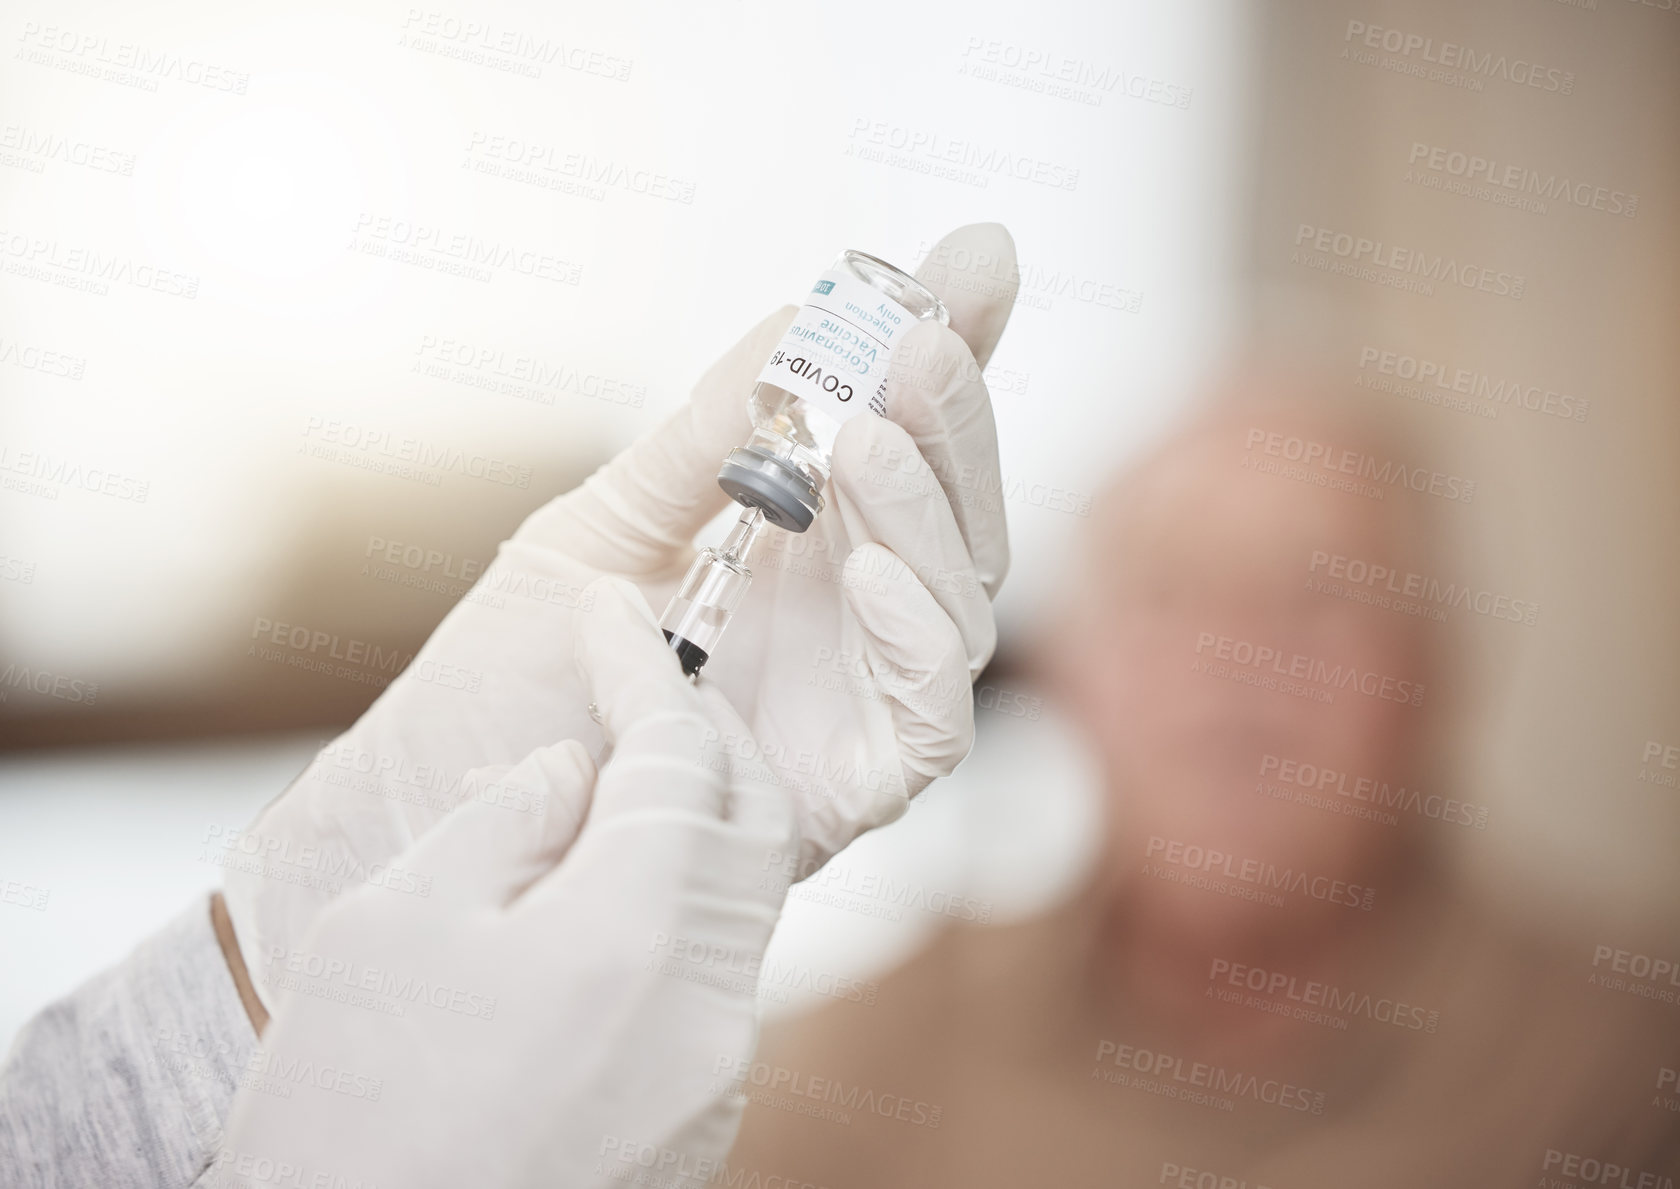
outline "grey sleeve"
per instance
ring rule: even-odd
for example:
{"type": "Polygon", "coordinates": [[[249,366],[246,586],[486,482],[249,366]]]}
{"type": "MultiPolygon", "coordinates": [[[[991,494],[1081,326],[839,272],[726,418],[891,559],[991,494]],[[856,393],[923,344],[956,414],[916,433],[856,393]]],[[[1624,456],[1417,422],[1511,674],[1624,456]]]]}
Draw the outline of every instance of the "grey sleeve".
{"type": "Polygon", "coordinates": [[[214,934],[207,896],[142,944],[122,962],[41,1011],[23,1027],[0,1069],[0,1186],[23,1188],[171,1189],[191,1185],[211,1165],[239,1078],[258,1043],[214,934]]]}

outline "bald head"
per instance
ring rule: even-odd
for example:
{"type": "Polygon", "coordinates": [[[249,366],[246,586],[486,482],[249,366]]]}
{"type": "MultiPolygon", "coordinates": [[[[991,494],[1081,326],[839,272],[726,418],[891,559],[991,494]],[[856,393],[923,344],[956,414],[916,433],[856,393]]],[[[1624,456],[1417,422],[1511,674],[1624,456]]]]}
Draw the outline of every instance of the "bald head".
{"type": "MultiPolygon", "coordinates": [[[[1349,572],[1428,572],[1429,531],[1416,492],[1371,478],[1405,455],[1406,446],[1377,423],[1315,400],[1249,392],[1213,405],[1104,490],[1044,654],[1059,690],[1102,752],[1113,798],[1115,870],[1135,873],[1153,840],[1197,846],[1355,882],[1407,833],[1403,828],[1384,829],[1266,787],[1286,763],[1400,785],[1409,779],[1420,743],[1436,624],[1398,608],[1377,588],[1347,580],[1349,572]]],[[[1126,893],[1183,929],[1239,927],[1258,909],[1243,901],[1155,882],[1126,893]]]]}

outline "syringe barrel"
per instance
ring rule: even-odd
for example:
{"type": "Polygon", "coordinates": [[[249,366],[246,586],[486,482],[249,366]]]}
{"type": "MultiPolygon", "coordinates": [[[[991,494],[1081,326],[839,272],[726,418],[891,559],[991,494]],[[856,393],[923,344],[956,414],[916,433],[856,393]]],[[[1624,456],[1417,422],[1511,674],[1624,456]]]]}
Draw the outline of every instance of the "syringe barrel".
{"type": "Polygon", "coordinates": [[[753,575],[746,565],[752,548],[764,526],[764,514],[758,509],[744,509],[720,547],[707,547],[699,552],[658,623],[681,661],[685,674],[693,678],[710,656],[732,616],[745,597],[753,575]]]}
{"type": "Polygon", "coordinates": [[[661,618],[659,625],[683,662],[684,671],[692,676],[709,658],[750,585],[751,573],[745,566],[715,549],[707,547],[698,554],[661,618]]]}

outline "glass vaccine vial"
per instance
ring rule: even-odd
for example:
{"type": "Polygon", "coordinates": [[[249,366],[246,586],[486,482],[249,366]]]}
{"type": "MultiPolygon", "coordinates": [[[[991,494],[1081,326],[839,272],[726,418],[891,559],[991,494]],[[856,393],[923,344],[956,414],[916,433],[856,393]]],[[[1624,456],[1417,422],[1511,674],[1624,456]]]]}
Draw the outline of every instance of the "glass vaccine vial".
{"type": "Polygon", "coordinates": [[[804,532],[822,507],[835,438],[842,423],[865,411],[887,416],[886,374],[895,343],[916,321],[932,319],[948,326],[950,318],[941,300],[914,278],[878,258],[849,249],[819,278],[759,376],[748,403],[755,430],[746,444],[731,451],[718,475],[721,488],[744,507],[760,509],[770,523],[790,531],[804,532]]]}
{"type": "Polygon", "coordinates": [[[834,442],[842,423],[865,412],[888,415],[887,374],[893,351],[902,335],[916,322],[930,320],[949,326],[949,314],[938,297],[910,275],[867,253],[848,249],[820,276],[760,374],[747,402],[754,429],[748,441],[730,452],[717,475],[720,487],[745,509],[721,546],[700,551],[659,624],[691,678],[705,664],[751,582],[748,554],[766,522],[788,531],[805,532],[824,505],[823,491],[829,479],[834,442]]]}

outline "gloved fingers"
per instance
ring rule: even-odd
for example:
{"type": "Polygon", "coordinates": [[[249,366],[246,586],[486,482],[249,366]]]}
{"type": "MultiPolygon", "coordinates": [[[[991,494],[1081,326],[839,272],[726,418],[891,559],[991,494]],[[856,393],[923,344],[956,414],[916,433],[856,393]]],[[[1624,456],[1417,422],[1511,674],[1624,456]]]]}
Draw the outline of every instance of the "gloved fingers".
{"type": "Polygon", "coordinates": [[[933,780],[949,774],[971,749],[974,731],[972,688],[962,635],[931,592],[884,546],[871,543],[856,548],[846,561],[844,596],[864,633],[866,653],[876,685],[890,708],[908,793],[912,797],[933,780]]]}
{"type": "Polygon", "coordinates": [[[708,749],[712,764],[727,773],[725,816],[745,833],[784,846],[795,832],[793,801],[788,790],[780,786],[761,755],[748,726],[716,685],[702,681],[697,688],[708,718],[715,726],[720,746],[708,749]]]}
{"type": "MultiPolygon", "coordinates": [[[[844,427],[836,443],[834,472],[837,504],[849,539],[854,545],[874,543],[885,547],[888,556],[906,559],[920,583],[959,634],[970,680],[978,676],[996,649],[996,629],[990,601],[991,590],[980,579],[952,504],[910,435],[899,425],[878,417],[856,417],[844,427]]],[[[875,559],[872,553],[859,562],[875,559]]]]}
{"type": "Polygon", "coordinates": [[[1015,245],[1008,230],[997,222],[961,226],[943,237],[916,268],[915,277],[939,296],[950,314],[950,326],[964,339],[981,369],[985,367],[1005,327],[1017,296],[1019,279],[1015,245]]]}
{"type": "MultiPolygon", "coordinates": [[[[974,560],[975,571],[993,598],[1007,571],[1009,558],[997,433],[991,400],[978,366],[961,337],[935,322],[922,322],[908,330],[895,352],[888,377],[887,397],[890,419],[905,428],[938,480],[974,560]]],[[[841,447],[836,441],[836,469],[841,467],[841,447]]]]}
{"type": "Polygon", "coordinates": [[[746,402],[756,379],[793,317],[796,308],[788,305],[763,319],[705,372],[688,401],[598,470],[579,487],[531,514],[514,538],[557,550],[599,570],[639,576],[659,576],[685,555],[696,533],[728,500],[716,483],[717,470],[730,449],[745,442],[752,429],[746,402]]]}
{"type": "Polygon", "coordinates": [[[585,690],[595,707],[613,751],[597,781],[592,821],[646,809],[681,810],[719,820],[724,814],[725,777],[715,761],[720,735],[706,716],[697,690],[684,675],[674,652],[664,640],[650,609],[636,588],[617,578],[600,578],[586,589],[591,596],[572,613],[576,666],[585,690]]]}
{"type": "Polygon", "coordinates": [[[536,750],[515,765],[473,769],[462,778],[462,801],[392,864],[432,880],[428,897],[445,897],[454,902],[504,906],[559,861],[575,839],[586,813],[597,772],[585,746],[574,739],[536,750]]]}

